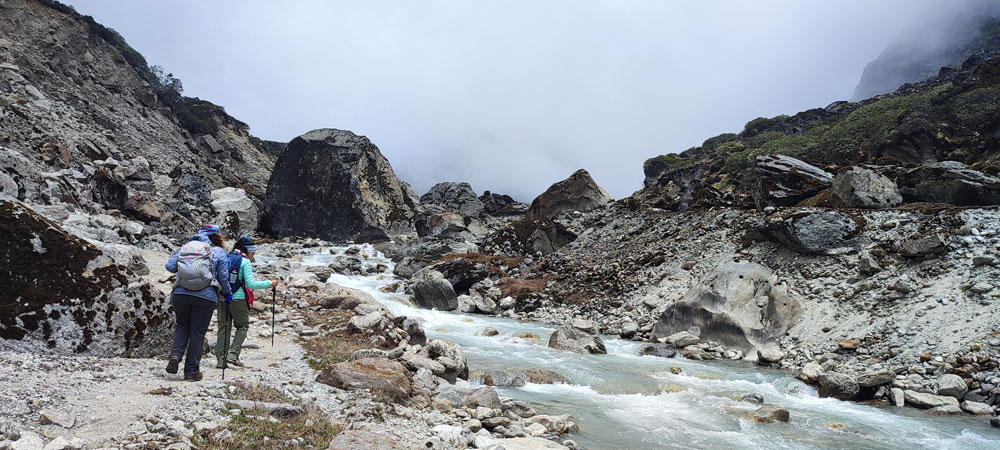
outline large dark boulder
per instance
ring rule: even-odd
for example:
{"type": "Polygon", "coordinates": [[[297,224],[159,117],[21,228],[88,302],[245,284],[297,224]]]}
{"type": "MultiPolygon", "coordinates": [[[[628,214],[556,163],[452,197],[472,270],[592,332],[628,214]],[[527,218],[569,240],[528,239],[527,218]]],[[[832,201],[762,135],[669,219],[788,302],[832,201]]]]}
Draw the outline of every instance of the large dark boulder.
{"type": "Polygon", "coordinates": [[[319,129],[307,133],[292,140],[279,158],[268,183],[261,229],[266,232],[279,237],[294,236],[308,236],[337,241],[353,239],[364,241],[384,240],[393,235],[413,232],[414,202],[377,147],[366,138],[347,131],[332,129],[319,129]]]}
{"type": "Polygon", "coordinates": [[[416,273],[412,278],[410,288],[412,292],[414,300],[419,306],[429,309],[435,309],[443,311],[450,311],[455,310],[458,306],[457,295],[451,283],[439,272],[429,268],[425,268],[416,273]]]}
{"type": "Polygon", "coordinates": [[[0,291],[0,338],[22,341],[12,345],[29,351],[106,356],[148,356],[166,351],[172,337],[173,320],[168,299],[150,284],[143,282],[130,268],[115,263],[114,258],[88,242],[69,233],[22,203],[0,199],[0,291]]]}
{"type": "Polygon", "coordinates": [[[968,168],[962,163],[953,161],[926,164],[910,170],[897,178],[896,182],[904,200],[911,202],[932,202],[945,203],[962,206],[983,206],[1000,204],[1000,179],[968,168]]]}
{"type": "Polygon", "coordinates": [[[795,323],[801,309],[800,304],[788,295],[787,288],[770,269],[758,264],[747,262],[724,262],[684,295],[682,299],[670,305],[663,313],[654,327],[652,335],[654,340],[667,337],[694,327],[700,327],[700,340],[720,342],[730,349],[740,350],[751,358],[757,354],[756,350],[776,347],[779,338],[795,323]]]}
{"type": "Polygon", "coordinates": [[[487,214],[495,216],[507,216],[524,214],[528,207],[528,205],[517,201],[507,195],[493,193],[489,191],[485,191],[478,199],[484,204],[484,210],[487,214]]]}
{"type": "Polygon", "coordinates": [[[439,272],[452,284],[454,291],[458,294],[468,293],[471,286],[489,276],[489,271],[485,264],[478,264],[465,257],[456,256],[445,261],[439,262],[429,267],[439,272]]]}
{"type": "Polygon", "coordinates": [[[816,195],[830,187],[833,181],[833,175],[821,169],[797,159],[783,155],[764,155],[756,157],[755,170],[757,180],[753,192],[754,201],[757,208],[762,209],[769,206],[794,206],[800,202],[816,195]]]}
{"type": "Polygon", "coordinates": [[[554,184],[533,200],[526,214],[526,218],[544,220],[553,218],[562,211],[589,211],[606,205],[614,200],[606,191],[597,184],[586,170],[580,169],[572,174],[569,178],[554,184]]]}
{"type": "Polygon", "coordinates": [[[787,213],[777,214],[766,219],[762,231],[770,238],[794,250],[805,253],[822,254],[835,254],[860,247],[862,226],[854,219],[837,211],[804,209],[787,213]]]}
{"type": "Polygon", "coordinates": [[[429,204],[442,206],[448,211],[456,212],[467,217],[475,217],[481,215],[484,210],[483,202],[477,197],[470,184],[466,182],[443,182],[435,185],[426,193],[420,197],[420,202],[424,204],[429,204]]]}

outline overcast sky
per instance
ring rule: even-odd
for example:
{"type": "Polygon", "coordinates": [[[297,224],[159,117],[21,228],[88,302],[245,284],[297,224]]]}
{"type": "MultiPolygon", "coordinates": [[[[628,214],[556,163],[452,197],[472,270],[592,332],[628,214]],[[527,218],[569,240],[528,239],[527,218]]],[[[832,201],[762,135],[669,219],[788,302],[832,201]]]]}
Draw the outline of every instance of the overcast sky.
{"type": "Polygon", "coordinates": [[[252,135],[285,142],[314,128],[342,128],[369,137],[389,160],[397,173],[421,194],[438,181],[469,181],[478,193],[490,189],[526,201],[579,168],[585,168],[617,199],[641,188],[643,160],[656,155],[682,151],[720,133],[739,131],[750,118],[796,112],[850,97],[864,67],[903,31],[966,3],[929,0],[771,1],[405,1],[234,1],[174,0],[169,2],[69,0],[78,10],[119,31],[152,64],[160,65],[182,80],[186,95],[209,99],[251,126],[252,135]]]}

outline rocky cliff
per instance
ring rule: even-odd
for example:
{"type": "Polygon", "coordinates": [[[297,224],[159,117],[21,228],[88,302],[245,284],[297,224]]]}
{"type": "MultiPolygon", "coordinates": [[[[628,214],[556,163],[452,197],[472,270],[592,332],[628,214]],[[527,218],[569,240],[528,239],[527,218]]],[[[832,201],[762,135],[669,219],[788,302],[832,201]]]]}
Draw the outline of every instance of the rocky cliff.
{"type": "Polygon", "coordinates": [[[7,0],[0,3],[0,149],[0,222],[5,248],[0,258],[0,290],[7,294],[0,300],[0,334],[13,345],[30,350],[98,355],[147,355],[165,348],[161,339],[170,336],[171,309],[164,295],[140,278],[162,268],[149,266],[139,248],[162,251],[174,248],[203,222],[220,221],[233,234],[255,232],[256,206],[263,197],[273,160],[252,142],[246,126],[209,102],[181,96],[176,86],[171,89],[117,33],[55,1],[7,0]]]}
{"type": "Polygon", "coordinates": [[[943,70],[947,71],[962,64],[971,57],[986,59],[1000,53],[1000,16],[995,8],[985,8],[970,16],[945,21],[936,25],[937,29],[921,30],[917,36],[904,36],[899,38],[866,66],[851,101],[856,101],[891,92],[907,83],[921,82],[936,76],[943,70]]]}
{"type": "Polygon", "coordinates": [[[144,61],[118,34],[58,3],[29,0],[11,0],[0,3],[0,97],[0,148],[4,155],[0,168],[0,183],[5,194],[39,204],[64,204],[88,213],[118,212],[166,234],[181,235],[194,223],[212,220],[217,216],[211,205],[210,190],[230,186],[244,189],[251,197],[262,198],[273,160],[251,143],[248,127],[207,101],[184,97],[166,88],[144,61]]]}

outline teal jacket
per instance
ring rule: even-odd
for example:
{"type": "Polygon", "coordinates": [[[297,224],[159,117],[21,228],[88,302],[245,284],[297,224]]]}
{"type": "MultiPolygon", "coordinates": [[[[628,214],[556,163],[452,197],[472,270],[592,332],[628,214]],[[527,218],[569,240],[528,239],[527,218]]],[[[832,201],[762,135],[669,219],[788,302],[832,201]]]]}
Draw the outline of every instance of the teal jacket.
{"type": "MultiPolygon", "coordinates": [[[[271,288],[271,284],[270,280],[259,281],[255,279],[252,267],[252,263],[249,259],[244,257],[241,261],[239,272],[239,279],[243,280],[244,286],[247,288],[254,290],[271,288]]],[[[242,300],[246,299],[245,289],[240,287],[239,291],[233,292],[233,298],[242,300]]]]}

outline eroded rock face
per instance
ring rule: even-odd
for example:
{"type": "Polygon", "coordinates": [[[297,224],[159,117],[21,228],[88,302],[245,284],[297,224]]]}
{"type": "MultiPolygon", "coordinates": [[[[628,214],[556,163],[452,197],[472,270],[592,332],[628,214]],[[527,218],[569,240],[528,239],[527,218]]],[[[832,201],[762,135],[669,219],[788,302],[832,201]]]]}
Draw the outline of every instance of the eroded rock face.
{"type": "Polygon", "coordinates": [[[0,293],[0,338],[21,340],[25,348],[35,351],[102,356],[149,356],[161,352],[168,347],[167,341],[172,338],[173,319],[168,299],[156,289],[139,279],[133,271],[85,240],[70,234],[20,202],[0,200],[0,256],[0,293]]]}
{"type": "Polygon", "coordinates": [[[904,200],[908,202],[936,202],[964,206],[984,206],[1000,204],[1000,179],[968,168],[963,163],[953,161],[927,164],[911,170],[897,178],[896,182],[904,200]]]}
{"type": "Polygon", "coordinates": [[[387,160],[367,138],[348,131],[332,129],[317,129],[293,139],[279,158],[269,181],[264,206],[263,231],[279,236],[309,236],[335,241],[351,239],[369,241],[384,240],[393,235],[413,232],[414,203],[401,181],[397,178],[387,160]]]}
{"type": "Polygon", "coordinates": [[[570,211],[587,211],[604,206],[614,200],[608,193],[595,182],[586,170],[580,169],[574,173],[568,178],[552,185],[543,193],[533,200],[526,214],[527,218],[544,220],[554,218],[559,212],[570,211]]]}
{"type": "Polygon", "coordinates": [[[483,202],[477,197],[470,184],[466,182],[443,182],[435,185],[426,193],[419,198],[421,203],[443,206],[446,210],[455,212],[467,217],[473,217],[481,215],[484,210],[483,202]]]}
{"type": "Polygon", "coordinates": [[[772,348],[777,345],[777,338],[795,323],[801,307],[797,301],[788,296],[786,285],[779,282],[771,270],[761,265],[748,262],[727,262],[722,264],[688,292],[682,299],[669,306],[660,317],[653,330],[653,339],[665,338],[695,326],[700,327],[700,340],[719,342],[728,348],[740,350],[749,357],[755,356],[758,349],[772,348]]]}
{"type": "Polygon", "coordinates": [[[763,155],[757,157],[755,169],[757,180],[753,193],[754,202],[759,209],[769,206],[793,206],[804,200],[816,195],[829,187],[833,181],[833,175],[821,169],[797,159],[783,155],[763,155]]]}

